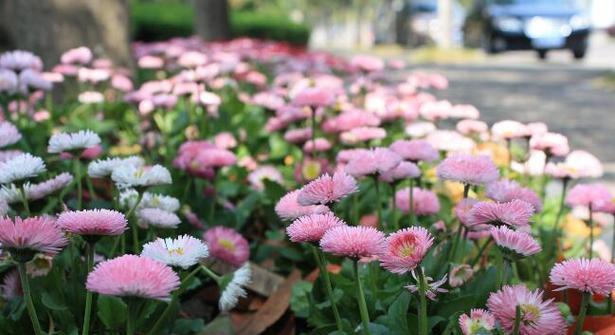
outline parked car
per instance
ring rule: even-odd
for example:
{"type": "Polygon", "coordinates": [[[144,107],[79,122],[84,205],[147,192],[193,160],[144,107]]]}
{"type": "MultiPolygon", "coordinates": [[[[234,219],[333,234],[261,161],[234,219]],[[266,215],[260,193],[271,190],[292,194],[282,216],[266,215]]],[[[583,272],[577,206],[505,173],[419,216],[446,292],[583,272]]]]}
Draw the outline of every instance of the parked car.
{"type": "Polygon", "coordinates": [[[570,49],[575,59],[582,59],[586,55],[591,27],[590,18],[578,1],[574,0],[477,0],[467,16],[463,26],[464,36],[464,45],[472,47],[482,47],[487,53],[496,53],[511,50],[535,50],[541,59],[546,58],[548,51],[556,49],[570,49]]]}

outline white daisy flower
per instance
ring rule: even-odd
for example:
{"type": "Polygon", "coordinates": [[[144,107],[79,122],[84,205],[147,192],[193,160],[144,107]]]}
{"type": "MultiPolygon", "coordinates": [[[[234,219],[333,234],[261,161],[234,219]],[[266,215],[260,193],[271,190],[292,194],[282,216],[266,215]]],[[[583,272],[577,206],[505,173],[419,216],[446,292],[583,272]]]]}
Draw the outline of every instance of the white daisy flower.
{"type": "Polygon", "coordinates": [[[22,137],[21,133],[17,129],[14,125],[9,122],[4,121],[0,123],[0,148],[6,147],[10,145],[14,144],[19,141],[22,137]]]}
{"type": "Polygon", "coordinates": [[[91,162],[88,166],[88,175],[93,178],[101,178],[106,177],[111,175],[113,171],[120,166],[125,165],[129,165],[139,167],[143,166],[145,163],[142,157],[135,156],[131,156],[126,158],[121,158],[117,157],[102,159],[91,162]]]}
{"type": "Polygon", "coordinates": [[[182,235],[175,239],[169,238],[164,239],[160,238],[148,243],[143,246],[142,256],[148,257],[161,262],[170,266],[179,267],[186,269],[196,264],[202,259],[208,257],[209,253],[207,246],[200,240],[188,235],[182,235]]]}
{"type": "MultiPolygon", "coordinates": [[[[141,201],[138,208],[156,208],[164,210],[170,212],[177,212],[180,208],[180,203],[178,199],[173,197],[155,193],[145,192],[141,201]]],[[[138,192],[133,189],[129,189],[120,193],[120,204],[126,208],[130,208],[134,205],[137,200],[138,196],[138,192]]]]}
{"type": "Polygon", "coordinates": [[[4,200],[5,199],[0,198],[0,217],[2,217],[6,215],[8,213],[9,209],[8,203],[4,200]]]}
{"type": "Polygon", "coordinates": [[[34,177],[46,171],[46,167],[45,164],[41,158],[32,155],[28,153],[21,154],[7,161],[0,163],[0,184],[7,184],[34,177]]]}
{"type": "MultiPolygon", "coordinates": [[[[72,182],[73,176],[69,173],[63,173],[41,183],[33,184],[29,182],[25,182],[23,186],[28,200],[40,200],[57,191],[65,187],[72,182]]],[[[22,196],[21,191],[14,183],[9,185],[4,185],[0,190],[0,200],[3,200],[9,204],[17,203],[22,201],[22,196]]]]}
{"type": "Polygon", "coordinates": [[[247,293],[243,287],[249,283],[251,279],[251,271],[248,263],[247,263],[233,273],[232,278],[225,287],[220,287],[222,293],[219,302],[219,309],[222,311],[228,311],[235,307],[238,302],[240,297],[246,297],[247,293]]]}
{"type": "Polygon", "coordinates": [[[68,151],[85,149],[93,147],[101,143],[100,137],[95,133],[89,130],[84,130],[74,133],[60,133],[52,135],[49,141],[48,150],[49,153],[59,153],[68,151]]]}
{"type": "Polygon", "coordinates": [[[111,176],[112,180],[116,183],[119,188],[142,187],[155,186],[157,185],[170,184],[172,181],[170,173],[168,169],[160,165],[138,167],[130,165],[122,165],[113,170],[111,176]]]}
{"type": "Polygon", "coordinates": [[[179,217],[174,213],[166,211],[161,209],[155,208],[145,208],[137,211],[137,216],[139,220],[139,225],[144,227],[153,226],[159,228],[167,229],[171,229],[175,228],[179,225],[181,221],[179,217]]]}

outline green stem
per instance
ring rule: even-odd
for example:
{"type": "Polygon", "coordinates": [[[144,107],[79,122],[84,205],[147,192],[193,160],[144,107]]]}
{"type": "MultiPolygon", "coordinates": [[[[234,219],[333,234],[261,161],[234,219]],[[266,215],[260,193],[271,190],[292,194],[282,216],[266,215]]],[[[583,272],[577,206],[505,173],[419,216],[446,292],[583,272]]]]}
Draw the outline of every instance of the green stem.
{"type": "Polygon", "coordinates": [[[126,335],[134,335],[135,333],[135,323],[137,316],[135,312],[137,308],[136,304],[138,304],[132,299],[134,298],[128,298],[127,301],[128,310],[127,308],[126,332],[126,335]]]}
{"type": "MultiPolygon", "coordinates": [[[[93,293],[86,289],[86,299],[83,324],[82,335],[88,335],[90,327],[90,323],[92,304],[93,293]]],[[[94,260],[95,247],[95,243],[86,242],[86,273],[90,272],[93,266],[94,260]]]]}
{"type": "Polygon", "coordinates": [[[589,301],[591,297],[590,293],[584,292],[582,294],[582,300],[579,314],[577,318],[576,326],[574,334],[577,335],[581,335],[583,331],[583,326],[587,310],[588,304],[589,306],[589,301]]]}
{"type": "Polygon", "coordinates": [[[590,230],[589,243],[589,248],[588,252],[590,260],[593,256],[593,250],[594,238],[594,234],[593,211],[591,203],[589,206],[589,226],[590,230]]]}
{"type": "Polygon", "coordinates": [[[316,153],[315,147],[316,129],[316,107],[310,107],[311,113],[311,124],[312,132],[311,136],[312,144],[312,150],[310,153],[311,158],[314,158],[316,153]]]}
{"type": "Polygon", "coordinates": [[[83,195],[82,175],[81,170],[81,164],[78,158],[77,157],[74,161],[74,166],[75,182],[77,186],[77,209],[80,210],[82,209],[83,195]]]}
{"type": "Polygon", "coordinates": [[[96,195],[92,181],[88,174],[86,172],[85,177],[86,184],[88,191],[89,195],[91,199],[95,199],[97,198],[96,195]]]}
{"type": "Polygon", "coordinates": [[[337,328],[341,332],[343,331],[342,324],[338,309],[333,297],[333,291],[331,281],[327,267],[327,262],[325,257],[318,247],[311,245],[312,251],[323,278],[325,289],[327,293],[331,306],[332,312],[333,312],[337,328]]]}
{"type": "Polygon", "coordinates": [[[174,304],[178,301],[180,295],[185,288],[185,286],[192,277],[193,277],[201,270],[198,265],[194,270],[190,272],[187,276],[183,278],[179,287],[174,293],[173,291],[171,302],[167,305],[165,309],[147,334],[150,335],[158,334],[164,322],[168,319],[169,315],[173,309],[174,304]]]}
{"type": "Polygon", "coordinates": [[[21,183],[20,188],[20,190],[22,201],[26,215],[27,216],[29,217],[31,213],[30,210],[26,192],[24,183],[21,183]]]}
{"type": "Polygon", "coordinates": [[[482,256],[488,245],[492,242],[492,238],[490,237],[480,248],[476,257],[474,258],[470,264],[471,267],[474,267],[478,262],[482,256]]]}
{"type": "Polygon", "coordinates": [[[143,192],[138,192],[138,196],[136,201],[134,205],[128,211],[126,216],[127,220],[131,221],[131,225],[133,244],[133,253],[135,254],[140,254],[139,247],[138,229],[137,225],[136,220],[131,220],[136,209],[141,202],[143,197],[143,192]]]}
{"type": "Polygon", "coordinates": [[[414,181],[411,177],[410,179],[409,190],[409,225],[410,227],[414,225],[414,208],[413,195],[414,181]]]}
{"type": "MultiPolygon", "coordinates": [[[[554,237],[553,239],[555,243],[557,240],[559,232],[559,225],[565,206],[564,207],[565,200],[568,181],[569,180],[565,177],[562,181],[562,190],[559,203],[559,206],[554,225],[553,233],[554,237]]],[[[557,251],[559,248],[558,246],[557,251]]]]}
{"type": "Polygon", "coordinates": [[[513,335],[519,335],[520,333],[521,314],[521,309],[519,305],[518,304],[515,308],[515,320],[513,332],[513,335]]]}
{"type": "Polygon", "coordinates": [[[359,217],[359,193],[357,192],[352,195],[353,207],[353,223],[358,226],[360,218],[359,217]]]}
{"type": "Polygon", "coordinates": [[[359,306],[362,323],[362,331],[364,335],[370,335],[369,328],[369,315],[365,298],[363,285],[360,278],[359,274],[358,265],[358,260],[353,260],[353,266],[354,272],[357,285],[357,299],[359,306]]]}
{"type": "Polygon", "coordinates": [[[397,210],[396,201],[395,197],[397,188],[397,184],[395,181],[392,185],[393,196],[392,197],[392,211],[391,215],[392,219],[392,223],[391,228],[392,226],[395,231],[399,230],[399,227],[397,219],[397,210]]]}
{"type": "Polygon", "coordinates": [[[39,323],[36,311],[33,302],[30,289],[29,282],[26,271],[26,267],[25,262],[18,262],[17,264],[18,270],[20,277],[24,299],[26,303],[27,308],[32,324],[35,335],[43,335],[43,332],[39,323]]]}
{"type": "Polygon", "coordinates": [[[417,268],[418,278],[419,307],[418,312],[419,312],[418,319],[418,323],[419,327],[418,334],[421,335],[428,335],[427,307],[426,294],[427,290],[424,273],[422,269],[419,265],[417,268]]]}
{"type": "Polygon", "coordinates": [[[218,275],[210,269],[204,265],[200,265],[200,269],[207,275],[211,277],[213,279],[219,284],[222,278],[222,277],[218,275]]]}
{"type": "Polygon", "coordinates": [[[379,182],[375,174],[373,178],[375,187],[377,200],[376,204],[377,210],[377,216],[378,218],[377,225],[380,229],[384,228],[382,217],[382,205],[380,193],[380,189],[379,182]]]}
{"type": "Polygon", "coordinates": [[[464,184],[463,197],[465,199],[467,199],[469,194],[469,192],[471,185],[469,184],[464,184]]]}

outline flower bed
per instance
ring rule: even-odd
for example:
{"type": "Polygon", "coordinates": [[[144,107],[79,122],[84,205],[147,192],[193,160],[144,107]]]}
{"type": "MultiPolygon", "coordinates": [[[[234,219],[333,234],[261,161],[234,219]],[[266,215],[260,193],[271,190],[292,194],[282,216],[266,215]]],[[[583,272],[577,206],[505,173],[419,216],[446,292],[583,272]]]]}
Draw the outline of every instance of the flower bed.
{"type": "Polygon", "coordinates": [[[602,176],[601,163],[590,153],[569,148],[566,136],[548,131],[547,125],[506,120],[487,126],[476,107],[436,99],[449,84],[442,75],[407,70],[405,63],[358,55],[347,60],[324,53],[308,52],[279,43],[245,39],[206,44],[195,38],[134,44],[140,82],[127,71],[81,47],[67,51],[57,65],[44,67],[38,56],[18,50],[0,55],[0,276],[1,334],[81,333],[164,334],[353,334],[580,334],[583,328],[608,333],[615,277],[611,253],[599,237],[600,228],[615,211],[612,193],[602,184],[584,181],[602,176]],[[563,192],[552,196],[545,191],[550,182],[563,192]],[[61,89],[61,100],[52,98],[51,89],[61,89]]]}

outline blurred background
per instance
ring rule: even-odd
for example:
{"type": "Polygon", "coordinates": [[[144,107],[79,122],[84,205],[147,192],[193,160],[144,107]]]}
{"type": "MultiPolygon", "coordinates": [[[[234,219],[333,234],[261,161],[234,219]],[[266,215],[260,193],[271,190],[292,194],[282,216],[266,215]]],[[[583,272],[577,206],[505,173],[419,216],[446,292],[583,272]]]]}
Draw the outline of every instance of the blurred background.
{"type": "Polygon", "coordinates": [[[32,51],[42,56],[48,66],[55,64],[64,50],[83,45],[90,47],[97,55],[110,58],[118,65],[132,66],[131,45],[134,41],[153,41],[197,34],[203,39],[213,41],[245,36],[287,42],[301,49],[322,50],[344,55],[368,53],[391,59],[404,60],[412,70],[437,71],[447,76],[452,84],[440,97],[456,103],[474,104],[488,121],[510,118],[524,122],[547,121],[555,131],[566,134],[574,141],[573,145],[596,152],[607,165],[607,173],[615,169],[615,153],[612,149],[615,142],[615,124],[612,110],[615,88],[615,0],[219,0],[0,0],[0,50],[19,48],[32,51]]]}

